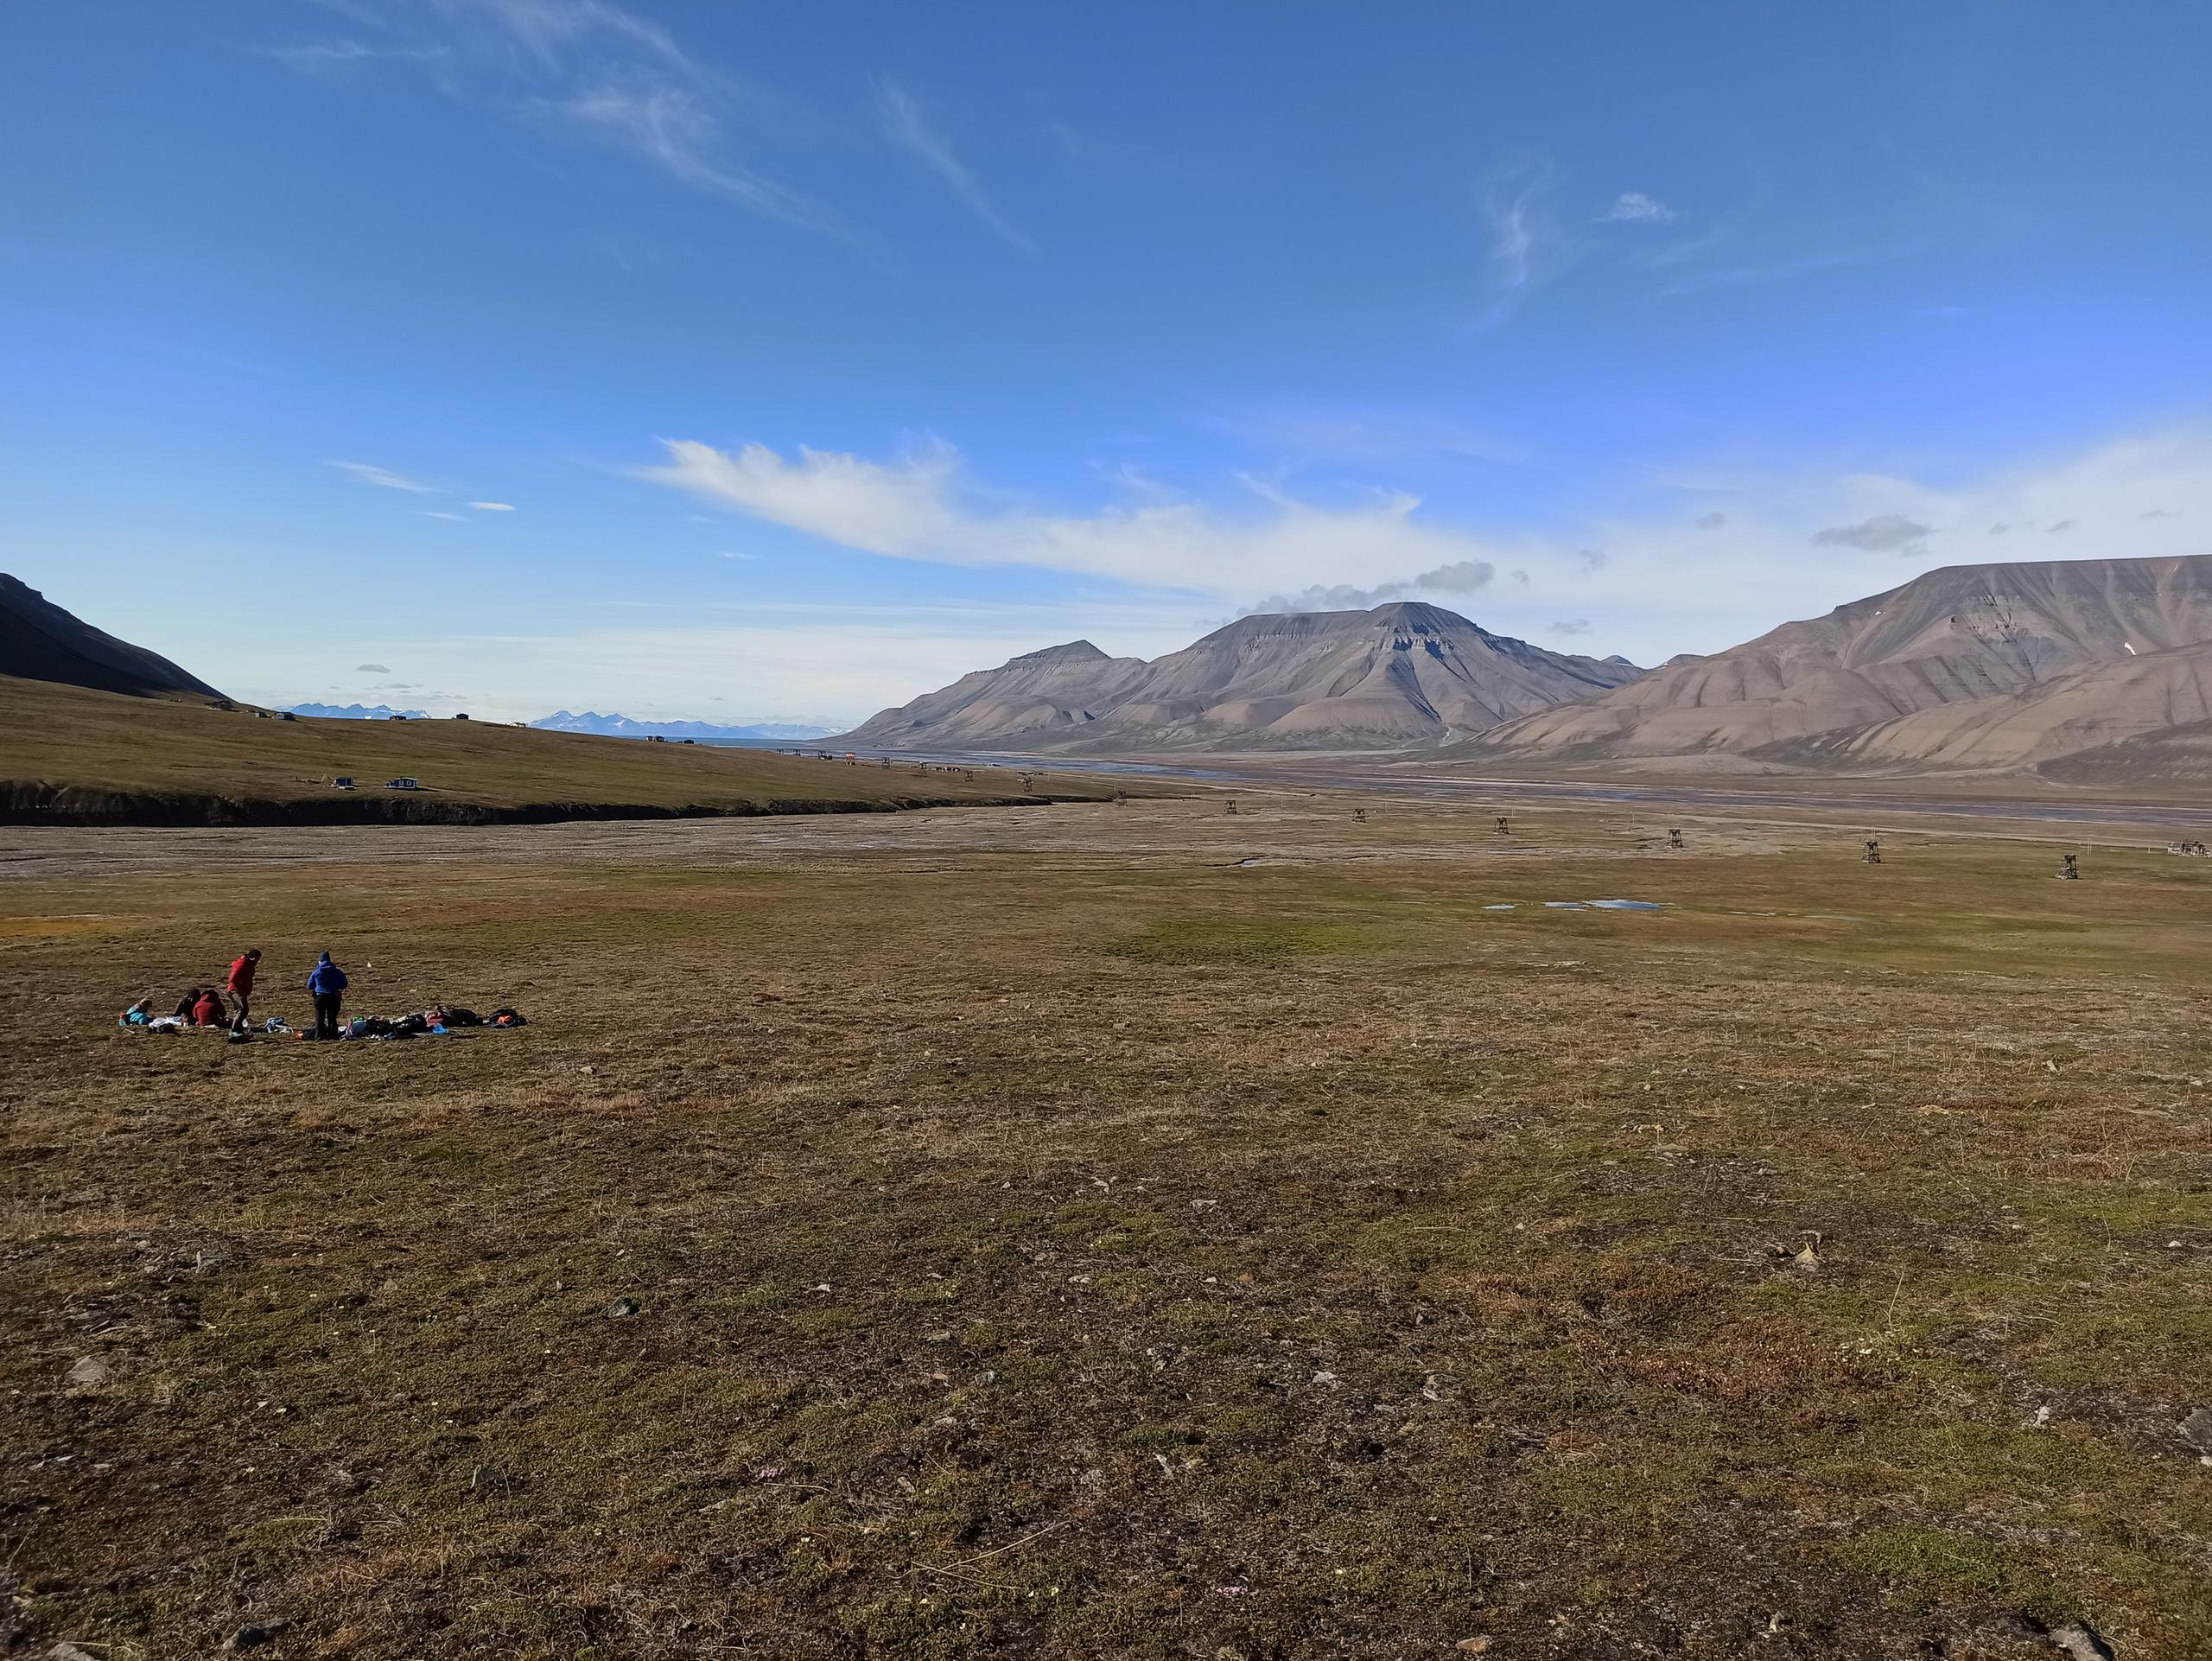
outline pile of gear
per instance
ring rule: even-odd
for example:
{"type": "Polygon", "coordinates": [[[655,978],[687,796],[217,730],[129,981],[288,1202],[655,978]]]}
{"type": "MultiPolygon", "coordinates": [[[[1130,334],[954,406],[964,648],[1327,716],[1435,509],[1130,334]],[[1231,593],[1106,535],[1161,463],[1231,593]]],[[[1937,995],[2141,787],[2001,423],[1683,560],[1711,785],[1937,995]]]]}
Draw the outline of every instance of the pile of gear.
{"type": "MultiPolygon", "coordinates": [[[[375,1015],[354,1018],[344,1024],[338,1035],[340,1040],[410,1040],[424,1036],[445,1036],[464,1028],[507,1029],[526,1025],[524,1018],[512,1008],[498,1009],[486,1016],[463,1008],[435,1006],[396,1017],[375,1015]]],[[[312,1030],[297,1033],[300,1039],[313,1040],[318,1035],[312,1030]]]]}

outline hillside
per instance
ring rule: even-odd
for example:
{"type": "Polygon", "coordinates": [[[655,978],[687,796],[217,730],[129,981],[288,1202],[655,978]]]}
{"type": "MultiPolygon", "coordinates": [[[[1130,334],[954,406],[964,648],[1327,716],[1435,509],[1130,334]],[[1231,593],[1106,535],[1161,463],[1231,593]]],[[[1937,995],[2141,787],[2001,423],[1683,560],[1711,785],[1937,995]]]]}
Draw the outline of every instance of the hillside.
{"type": "MultiPolygon", "coordinates": [[[[1789,754],[1808,761],[1834,758],[1855,763],[1905,763],[1948,767],[2004,768],[2032,765],[2151,735],[2180,725],[2212,720],[2212,644],[2199,643],[2162,652],[2096,663],[2028,688],[1963,703],[1942,704],[1866,728],[1808,739],[1789,754]]],[[[1780,755],[1778,746],[1762,753],[1780,755]]]]}
{"type": "Polygon", "coordinates": [[[1753,751],[1841,729],[1868,728],[1923,710],[2021,692],[2084,667],[2212,640],[2212,557],[2129,561],[2050,562],[1943,568],[1815,620],[1789,623],[1732,649],[1663,670],[1586,703],[1538,714],[1482,735],[1469,753],[1551,761],[1753,751]]]}
{"type": "Polygon", "coordinates": [[[140,697],[182,695],[213,698],[221,695],[169,660],[92,627],[13,576],[0,572],[0,675],[81,687],[140,697]]]}
{"type": "Polygon", "coordinates": [[[0,820],[180,824],[216,823],[480,822],[855,811],[1111,797],[1116,781],[1050,776],[1026,794],[1014,770],[976,769],[975,776],[863,767],[765,752],[554,733],[465,721],[284,720],[175,701],[153,701],[0,676],[0,820]],[[418,792],[385,791],[385,779],[416,776],[418,792]],[[361,788],[340,792],[330,783],[338,775],[355,777],[361,788]]]}
{"type": "Polygon", "coordinates": [[[1129,752],[1191,748],[1221,749],[1393,749],[1428,745],[1620,685],[1643,672],[1625,661],[1560,654],[1484,630],[1453,612],[1422,603],[1398,602],[1364,611],[1258,615],[1241,619],[1154,661],[1111,658],[1084,640],[1018,658],[874,717],[841,741],[893,748],[1001,748],[1129,752]]]}

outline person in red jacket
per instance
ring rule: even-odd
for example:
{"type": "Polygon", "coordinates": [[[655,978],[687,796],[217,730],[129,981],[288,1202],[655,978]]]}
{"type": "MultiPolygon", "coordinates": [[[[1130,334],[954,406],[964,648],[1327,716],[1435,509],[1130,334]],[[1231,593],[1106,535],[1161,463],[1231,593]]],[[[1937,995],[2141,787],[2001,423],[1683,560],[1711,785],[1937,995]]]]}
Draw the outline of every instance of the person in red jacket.
{"type": "Polygon", "coordinates": [[[211,988],[203,991],[193,1012],[194,1024],[204,1028],[223,1027],[226,1020],[226,1011],[223,1002],[217,990],[211,988]]]}
{"type": "Polygon", "coordinates": [[[250,949],[230,965],[227,985],[236,1002],[235,1029],[244,1031],[249,1026],[249,1006],[261,953],[257,949],[250,949]]]}

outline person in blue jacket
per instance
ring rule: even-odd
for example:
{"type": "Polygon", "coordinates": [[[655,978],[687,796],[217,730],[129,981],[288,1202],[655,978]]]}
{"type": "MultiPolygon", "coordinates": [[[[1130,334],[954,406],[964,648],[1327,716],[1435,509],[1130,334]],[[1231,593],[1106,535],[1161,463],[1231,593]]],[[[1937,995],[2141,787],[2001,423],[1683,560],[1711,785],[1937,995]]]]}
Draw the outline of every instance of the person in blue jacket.
{"type": "Polygon", "coordinates": [[[308,978],[308,987],[313,997],[317,1038],[334,1041],[340,1037],[339,1018],[343,992],[349,982],[344,971],[332,961],[330,953],[324,950],[308,978]]]}

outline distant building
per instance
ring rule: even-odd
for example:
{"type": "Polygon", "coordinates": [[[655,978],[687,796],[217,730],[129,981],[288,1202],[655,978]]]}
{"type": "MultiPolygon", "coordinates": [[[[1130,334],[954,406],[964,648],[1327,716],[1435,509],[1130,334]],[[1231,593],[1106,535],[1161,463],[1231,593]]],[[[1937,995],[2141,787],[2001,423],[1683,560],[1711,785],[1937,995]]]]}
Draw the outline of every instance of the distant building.
{"type": "Polygon", "coordinates": [[[352,790],[355,788],[355,782],[353,777],[347,775],[340,775],[332,780],[333,787],[340,790],[352,790]]]}
{"type": "Polygon", "coordinates": [[[386,780],[385,788],[391,790],[416,791],[420,788],[418,779],[411,777],[400,777],[386,780]]]}

